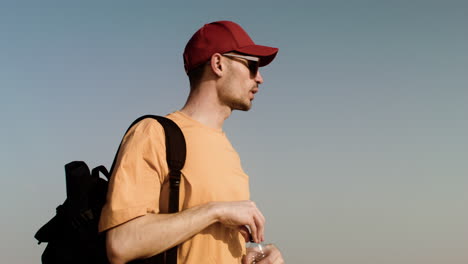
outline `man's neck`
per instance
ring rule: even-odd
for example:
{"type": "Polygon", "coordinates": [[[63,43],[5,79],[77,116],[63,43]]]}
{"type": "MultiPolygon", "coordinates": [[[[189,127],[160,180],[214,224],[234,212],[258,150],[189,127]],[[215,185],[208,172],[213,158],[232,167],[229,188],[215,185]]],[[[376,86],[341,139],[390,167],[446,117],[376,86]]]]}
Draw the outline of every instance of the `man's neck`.
{"type": "Polygon", "coordinates": [[[209,127],[216,129],[222,130],[224,122],[227,118],[231,115],[232,111],[229,107],[220,105],[216,94],[207,89],[198,89],[195,91],[191,92],[184,107],[180,111],[195,120],[209,127]]]}

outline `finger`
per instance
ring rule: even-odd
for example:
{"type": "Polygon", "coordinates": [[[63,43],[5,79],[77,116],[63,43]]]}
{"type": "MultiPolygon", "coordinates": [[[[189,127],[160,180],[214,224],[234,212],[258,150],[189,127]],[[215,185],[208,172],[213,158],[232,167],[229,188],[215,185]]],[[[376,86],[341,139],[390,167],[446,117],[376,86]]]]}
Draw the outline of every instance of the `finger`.
{"type": "Polygon", "coordinates": [[[267,221],[266,220],[266,219],[261,211],[257,208],[260,216],[263,222],[267,221]]]}
{"type": "Polygon", "coordinates": [[[284,262],[284,261],[282,257],[280,252],[278,251],[276,251],[276,252],[271,262],[271,263],[276,264],[283,264],[284,262]]]}
{"type": "Polygon", "coordinates": [[[259,240],[257,228],[255,218],[254,216],[250,224],[249,225],[251,231],[251,235],[255,243],[259,243],[260,242],[259,240]]]}
{"type": "Polygon", "coordinates": [[[275,246],[273,244],[269,244],[265,246],[265,250],[264,252],[267,256],[259,262],[257,263],[260,264],[266,264],[271,263],[276,264],[280,264],[284,263],[284,260],[279,249],[275,246]]]}
{"type": "Polygon", "coordinates": [[[264,216],[258,208],[256,208],[257,225],[259,230],[259,238],[261,242],[265,240],[264,237],[264,229],[266,220],[264,216]]]}
{"type": "Polygon", "coordinates": [[[244,238],[245,240],[245,242],[249,242],[251,240],[251,236],[249,231],[247,227],[245,226],[240,226],[239,229],[239,231],[244,238]]]}
{"type": "Polygon", "coordinates": [[[264,241],[264,220],[263,220],[260,212],[256,213],[258,214],[254,214],[254,219],[257,229],[257,231],[259,242],[256,243],[258,243],[264,241]]]}
{"type": "Polygon", "coordinates": [[[246,255],[244,255],[242,259],[242,264],[249,264],[248,261],[248,259],[246,255]]]}
{"type": "Polygon", "coordinates": [[[267,254],[267,256],[258,262],[256,263],[259,264],[276,264],[281,263],[281,256],[279,252],[280,251],[272,251],[274,252],[270,252],[270,254],[267,254]]]}

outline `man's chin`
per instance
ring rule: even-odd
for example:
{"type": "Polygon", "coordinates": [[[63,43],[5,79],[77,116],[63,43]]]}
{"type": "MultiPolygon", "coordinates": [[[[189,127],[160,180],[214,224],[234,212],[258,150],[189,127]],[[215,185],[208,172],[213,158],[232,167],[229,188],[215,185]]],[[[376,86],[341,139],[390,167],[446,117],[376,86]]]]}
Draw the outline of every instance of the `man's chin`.
{"type": "Polygon", "coordinates": [[[250,110],[252,108],[250,107],[246,108],[235,108],[232,110],[236,110],[246,112],[250,110]]]}
{"type": "Polygon", "coordinates": [[[252,107],[252,103],[246,105],[242,105],[244,106],[240,108],[237,110],[244,111],[249,111],[252,107]]]}
{"type": "Polygon", "coordinates": [[[250,110],[252,106],[252,102],[251,101],[244,103],[240,103],[236,104],[231,107],[234,110],[244,111],[248,111],[250,110]]]}

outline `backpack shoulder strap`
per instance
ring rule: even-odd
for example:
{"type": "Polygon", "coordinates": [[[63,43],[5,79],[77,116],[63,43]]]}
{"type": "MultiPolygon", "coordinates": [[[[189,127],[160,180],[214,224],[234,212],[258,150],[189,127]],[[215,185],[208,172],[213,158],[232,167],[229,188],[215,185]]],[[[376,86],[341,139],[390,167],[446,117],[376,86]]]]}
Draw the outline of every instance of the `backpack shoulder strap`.
{"type": "MultiPolygon", "coordinates": [[[[186,154],[186,143],[182,132],[176,123],[165,117],[153,115],[145,115],[135,120],[127,130],[125,134],[136,124],[142,120],[147,118],[151,118],[156,120],[163,126],[165,134],[166,152],[166,158],[169,169],[170,192],[169,203],[169,213],[175,213],[179,211],[179,190],[181,178],[181,170],[185,164],[186,154]]],[[[166,264],[177,264],[177,245],[165,252],[145,260],[144,263],[158,263],[154,260],[163,258],[166,264]],[[160,256],[162,254],[165,256],[160,256]]],[[[118,154],[122,143],[120,144],[110,170],[110,174],[112,175],[118,154]]]]}
{"type": "MultiPolygon", "coordinates": [[[[169,119],[165,117],[153,115],[144,115],[135,120],[128,128],[125,134],[136,124],[144,119],[149,118],[153,119],[157,121],[162,125],[164,129],[166,142],[166,157],[169,169],[169,171],[180,171],[183,167],[185,163],[186,155],[186,148],[185,139],[182,132],[176,123],[169,119]]],[[[117,156],[120,150],[122,142],[121,142],[118,149],[109,172],[111,175],[112,173],[116,162],[117,156]]]]}

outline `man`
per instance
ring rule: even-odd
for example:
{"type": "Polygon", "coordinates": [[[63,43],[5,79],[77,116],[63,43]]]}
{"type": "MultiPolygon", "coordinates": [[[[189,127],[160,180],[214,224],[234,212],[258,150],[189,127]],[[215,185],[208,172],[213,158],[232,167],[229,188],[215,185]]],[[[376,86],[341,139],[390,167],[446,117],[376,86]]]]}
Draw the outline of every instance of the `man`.
{"type": "MultiPolygon", "coordinates": [[[[184,108],[168,115],[183,131],[187,146],[187,155],[180,187],[180,212],[168,215],[168,167],[166,161],[164,130],[159,123],[150,119],[145,119],[133,127],[124,138],[109,187],[107,202],[103,209],[100,222],[100,231],[106,231],[108,257],[112,263],[124,263],[136,259],[150,257],[179,244],[178,263],[197,264],[224,264],[246,262],[245,241],[252,239],[256,242],[263,242],[265,218],[253,202],[249,200],[248,176],[243,172],[239,157],[222,130],[224,122],[234,110],[248,111],[263,79],[257,68],[269,64],[279,52],[277,48],[256,45],[238,24],[228,21],[219,21],[205,25],[193,35],[186,46],[183,57],[190,84],[190,93],[184,108]]],[[[283,259],[277,247],[271,246],[266,250],[267,257],[259,263],[284,263],[283,259]]]]}

